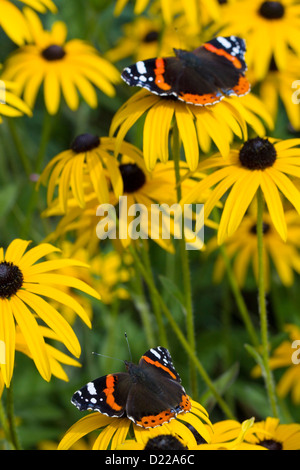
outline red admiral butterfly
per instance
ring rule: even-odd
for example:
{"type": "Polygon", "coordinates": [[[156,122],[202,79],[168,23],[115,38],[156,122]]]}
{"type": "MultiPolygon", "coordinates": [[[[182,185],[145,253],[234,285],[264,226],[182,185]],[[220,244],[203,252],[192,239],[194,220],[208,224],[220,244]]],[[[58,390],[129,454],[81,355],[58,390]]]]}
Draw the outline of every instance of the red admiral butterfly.
{"type": "Polygon", "coordinates": [[[90,382],[74,394],[71,401],[79,410],[94,410],[111,417],[128,417],[137,425],[147,428],[152,428],[168,422],[180,413],[187,412],[191,410],[191,403],[181,383],[181,378],[174,368],[170,352],[165,348],[160,346],[149,350],[141,357],[138,365],[124,360],[127,372],[109,374],[90,382]]]}
{"type": "Polygon", "coordinates": [[[247,68],[244,58],[246,49],[244,40],[236,36],[224,37],[220,36],[209,41],[191,52],[179,49],[174,49],[175,57],[157,58],[140,61],[124,69],[121,76],[128,85],[142,87],[157,95],[165,97],[172,97],[190,104],[201,106],[215,104],[226,96],[242,96],[250,92],[250,85],[244,74],[247,68]]]}

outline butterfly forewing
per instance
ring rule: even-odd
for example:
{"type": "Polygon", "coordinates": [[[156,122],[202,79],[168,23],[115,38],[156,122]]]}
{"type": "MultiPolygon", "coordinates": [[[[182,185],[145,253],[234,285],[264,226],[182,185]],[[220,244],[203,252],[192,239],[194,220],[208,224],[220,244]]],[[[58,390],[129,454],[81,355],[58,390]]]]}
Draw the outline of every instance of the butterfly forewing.
{"type": "Polygon", "coordinates": [[[96,380],[90,382],[75,393],[72,398],[71,402],[81,411],[89,410],[98,411],[109,416],[115,416],[119,417],[124,415],[127,398],[131,383],[131,379],[127,373],[117,373],[115,374],[109,374],[96,379],[96,380]]]}

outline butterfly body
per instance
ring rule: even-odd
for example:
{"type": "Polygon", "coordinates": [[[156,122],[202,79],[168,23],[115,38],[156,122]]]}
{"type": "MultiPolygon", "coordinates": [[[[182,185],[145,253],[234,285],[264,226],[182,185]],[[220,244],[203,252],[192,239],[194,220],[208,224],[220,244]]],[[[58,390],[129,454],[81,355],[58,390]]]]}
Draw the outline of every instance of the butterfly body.
{"type": "Polygon", "coordinates": [[[99,378],[89,383],[73,395],[71,402],[81,410],[90,410],[97,411],[112,417],[128,417],[136,424],[145,428],[158,426],[168,422],[180,413],[190,411],[191,403],[181,383],[180,377],[174,368],[170,354],[167,349],[160,347],[150,349],[144,354],[137,365],[131,362],[124,361],[127,372],[113,373],[99,378]]]}

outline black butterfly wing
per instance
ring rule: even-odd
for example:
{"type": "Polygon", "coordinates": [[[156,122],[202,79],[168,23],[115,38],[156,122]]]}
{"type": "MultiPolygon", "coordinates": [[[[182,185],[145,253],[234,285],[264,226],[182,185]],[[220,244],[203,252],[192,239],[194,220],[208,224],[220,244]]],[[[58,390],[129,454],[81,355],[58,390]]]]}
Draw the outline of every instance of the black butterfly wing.
{"type": "Polygon", "coordinates": [[[180,377],[173,365],[172,359],[168,350],[162,347],[149,349],[142,357],[139,363],[143,376],[143,381],[138,381],[131,386],[128,396],[126,408],[127,416],[137,424],[144,427],[154,427],[169,421],[179,413],[189,411],[191,406],[189,399],[181,383],[180,377]]]}
{"type": "Polygon", "coordinates": [[[128,395],[131,384],[131,379],[128,373],[115,373],[100,377],[95,380],[90,382],[74,393],[71,402],[81,411],[90,410],[99,412],[112,417],[120,417],[124,415],[128,395]]]}

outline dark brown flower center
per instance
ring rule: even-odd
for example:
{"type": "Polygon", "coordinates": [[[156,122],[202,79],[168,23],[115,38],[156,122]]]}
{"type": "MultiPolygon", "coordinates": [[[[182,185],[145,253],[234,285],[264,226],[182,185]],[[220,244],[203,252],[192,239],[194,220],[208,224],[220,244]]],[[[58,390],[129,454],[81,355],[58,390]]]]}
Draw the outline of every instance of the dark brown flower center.
{"type": "Polygon", "coordinates": [[[261,5],[258,12],[264,18],[270,20],[283,18],[285,12],[285,8],[283,4],[281,2],[277,1],[266,1],[261,4],[261,5]]]}
{"type": "Polygon", "coordinates": [[[256,137],[258,138],[250,139],[245,142],[239,153],[239,159],[242,166],[250,170],[263,170],[268,167],[272,166],[276,160],[277,153],[273,144],[267,139],[256,137]]]}
{"type": "Polygon", "coordinates": [[[18,266],[14,265],[13,263],[4,261],[0,263],[0,298],[9,298],[16,294],[18,290],[22,288],[23,282],[23,275],[21,271],[18,266]]]}
{"type": "Polygon", "coordinates": [[[261,446],[266,448],[270,450],[283,450],[283,448],[282,443],[279,442],[272,439],[265,439],[267,440],[263,440],[258,443],[261,446]]]}
{"type": "Polygon", "coordinates": [[[76,137],[72,144],[71,145],[71,149],[76,153],[80,153],[88,151],[98,147],[100,143],[100,138],[97,136],[87,133],[86,134],[82,134],[76,137]]]}
{"type": "Polygon", "coordinates": [[[227,2],[227,0],[218,0],[218,3],[222,5],[222,4],[226,4],[227,2]]]}
{"type": "MultiPolygon", "coordinates": [[[[263,225],[263,234],[267,234],[270,230],[271,226],[267,223],[264,222],[263,225]]],[[[257,227],[255,223],[250,229],[250,233],[254,234],[255,236],[257,233],[257,227]]]]}
{"type": "Polygon", "coordinates": [[[139,189],[144,185],[146,181],[146,177],[143,171],[135,164],[121,164],[119,167],[121,174],[123,180],[124,192],[131,193],[135,192],[139,189]]]}
{"type": "Polygon", "coordinates": [[[187,450],[187,446],[186,448],[175,436],[171,435],[163,435],[163,434],[152,438],[148,440],[148,441],[144,449],[145,450],[187,450]]]}
{"type": "Polygon", "coordinates": [[[52,61],[61,60],[66,54],[65,49],[64,51],[63,47],[56,45],[51,45],[42,51],[42,56],[48,61],[52,61]]]}
{"type": "Polygon", "coordinates": [[[149,43],[157,41],[159,37],[159,35],[158,31],[154,30],[151,30],[144,36],[143,41],[145,43],[149,43]]]}

